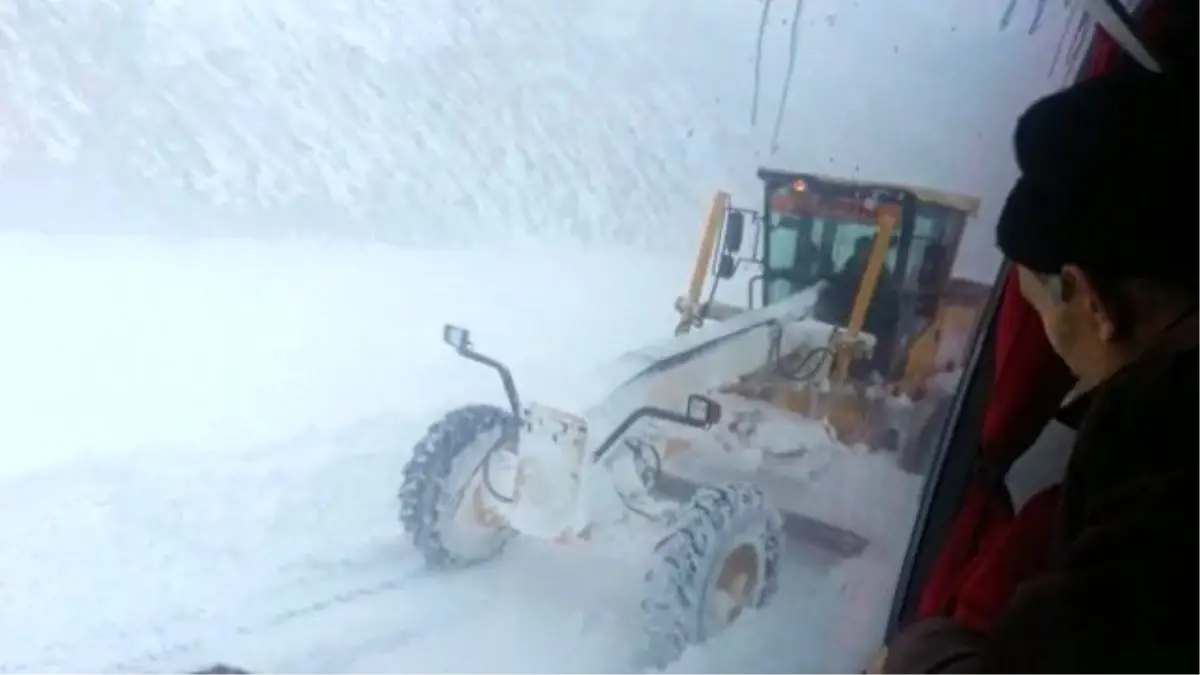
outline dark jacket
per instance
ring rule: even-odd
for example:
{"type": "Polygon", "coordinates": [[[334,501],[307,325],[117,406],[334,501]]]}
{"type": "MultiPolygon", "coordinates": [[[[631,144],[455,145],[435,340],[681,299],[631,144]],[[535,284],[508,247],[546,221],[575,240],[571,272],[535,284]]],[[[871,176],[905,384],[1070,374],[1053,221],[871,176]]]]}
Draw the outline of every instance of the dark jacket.
{"type": "Polygon", "coordinates": [[[985,673],[1020,673],[1189,672],[1200,665],[1196,628],[1197,597],[1200,590],[1200,460],[1200,359],[1197,348],[1198,323],[1194,315],[1174,327],[1139,359],[1095,389],[1093,403],[1076,441],[1066,474],[1050,572],[1020,586],[989,634],[976,634],[945,618],[923,622],[901,632],[890,646],[883,670],[896,673],[976,672],[985,673]]]}

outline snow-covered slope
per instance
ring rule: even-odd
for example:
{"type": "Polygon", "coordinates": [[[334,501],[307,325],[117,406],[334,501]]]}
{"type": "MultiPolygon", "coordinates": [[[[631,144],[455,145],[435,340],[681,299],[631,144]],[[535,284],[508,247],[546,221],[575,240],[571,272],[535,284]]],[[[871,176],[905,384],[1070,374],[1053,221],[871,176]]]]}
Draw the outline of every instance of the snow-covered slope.
{"type": "MultiPolygon", "coordinates": [[[[1066,11],[1052,2],[1036,35],[998,28],[1007,3],[906,2],[864,3],[853,0],[805,0],[794,41],[790,26],[794,2],[772,2],[757,57],[761,4],[734,0],[642,2],[638,0],[339,2],[300,0],[189,2],[36,3],[8,0],[1,4],[0,110],[10,155],[6,201],[35,189],[102,203],[121,218],[47,221],[58,209],[40,204],[37,227],[255,233],[302,230],[424,244],[528,234],[570,236],[662,246],[694,238],[698,211],[712,190],[723,185],[753,206],[755,166],[765,164],[913,182],[987,197],[983,224],[969,241],[963,271],[988,276],[995,261],[986,224],[1012,174],[1007,138],[1015,112],[1061,77],[1047,78],[1066,11]],[[44,157],[72,164],[69,173],[44,168],[44,157]]],[[[1018,7],[1018,20],[1034,9],[1018,7]]]]}

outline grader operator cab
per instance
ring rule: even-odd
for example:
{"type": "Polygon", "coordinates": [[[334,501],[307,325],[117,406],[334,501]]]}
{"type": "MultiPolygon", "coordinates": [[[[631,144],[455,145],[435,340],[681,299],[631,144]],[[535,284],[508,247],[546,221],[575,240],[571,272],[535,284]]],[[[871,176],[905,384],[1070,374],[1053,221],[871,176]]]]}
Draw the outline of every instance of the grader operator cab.
{"type": "MultiPolygon", "coordinates": [[[[781,583],[786,537],[804,541],[786,554],[811,559],[856,557],[874,537],[887,537],[872,520],[856,520],[835,507],[846,486],[819,478],[833,465],[855,457],[848,449],[896,449],[907,443],[919,408],[912,400],[936,401],[937,346],[961,328],[950,312],[948,268],[965,221],[976,209],[974,200],[890,185],[853,183],[805,174],[762,171],[765,193],[762,214],[733,209],[722,192],[712,202],[688,294],[676,303],[684,318],[674,336],[617,357],[578,389],[594,392],[569,411],[527,401],[504,362],[478,351],[468,330],[447,324],[441,339],[459,355],[497,374],[505,405],[470,403],[449,411],[417,442],[405,467],[399,494],[400,521],[413,544],[433,567],[458,567],[493,559],[518,534],[552,542],[610,549],[613,563],[633,563],[642,575],[640,653],[645,665],[662,666],[676,660],[687,646],[708,640],[748,610],[767,605],[781,583]],[[748,267],[743,303],[720,304],[715,295],[721,282],[731,284],[748,267]],[[758,227],[747,238],[747,216],[758,227]]],[[[903,476],[899,468],[875,462],[893,475],[903,476]]]]}
{"type": "Polygon", "coordinates": [[[811,174],[759,169],[763,191],[762,212],[733,208],[727,195],[719,192],[713,200],[688,292],[675,303],[682,317],[675,331],[679,336],[710,320],[723,320],[760,306],[777,304],[807,289],[816,295],[811,318],[841,328],[845,340],[868,336],[874,347],[856,354],[845,350],[782,355],[781,368],[786,374],[788,361],[803,361],[812,376],[779,378],[763,372],[741,381],[741,392],[772,396],[792,411],[814,415],[814,388],[821,389],[827,404],[824,416],[842,442],[874,450],[904,450],[902,461],[914,471],[921,464],[920,449],[931,445],[922,434],[906,434],[888,424],[870,424],[867,398],[902,397],[930,419],[919,427],[934,426],[961,368],[958,361],[989,291],[989,285],[949,276],[967,221],[979,211],[977,198],[894,184],[853,181],[811,174]],[[748,267],[742,304],[717,300],[718,290],[748,267]],[[822,358],[835,360],[827,377],[816,377],[822,358]],[[708,280],[707,299],[701,298],[708,280]]]}

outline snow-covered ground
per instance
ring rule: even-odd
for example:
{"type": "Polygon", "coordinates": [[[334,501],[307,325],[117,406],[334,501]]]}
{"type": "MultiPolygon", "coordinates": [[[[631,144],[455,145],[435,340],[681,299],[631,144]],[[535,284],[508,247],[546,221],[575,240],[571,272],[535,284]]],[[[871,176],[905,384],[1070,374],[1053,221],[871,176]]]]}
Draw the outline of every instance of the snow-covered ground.
{"type": "MultiPolygon", "coordinates": [[[[0,654],[7,670],[124,668],[211,630],[254,631],[286,614],[411,574],[416,561],[402,541],[393,498],[408,448],[442,411],[467,401],[498,399],[495,376],[454,356],[440,341],[441,322],[449,319],[474,328],[479,344],[508,360],[526,391],[536,395],[539,381],[577,376],[603,356],[669,331],[673,293],[685,277],[688,261],[650,260],[634,251],[545,250],[415,253],[382,246],[230,243],[172,245],[143,240],[4,236],[0,248],[0,460],[4,481],[0,499],[0,654]],[[525,317],[535,315],[545,324],[531,329],[525,317]]],[[[396,596],[398,614],[375,630],[419,630],[467,599],[451,580],[396,596]]],[[[280,649],[304,654],[309,640],[280,649]]],[[[255,665],[286,670],[285,660],[255,665]]],[[[319,668],[300,659],[291,669],[319,668]]]]}
{"type": "MultiPolygon", "coordinates": [[[[508,360],[525,392],[536,397],[584,375],[601,360],[670,333],[672,298],[686,277],[689,260],[647,256],[627,249],[515,248],[509,251],[415,252],[380,246],[233,242],[172,244],[141,238],[0,236],[0,467],[0,653],[5,671],[171,671],[227,659],[272,672],[623,672],[635,667],[639,568],[604,555],[523,541],[493,565],[441,576],[429,574],[401,535],[394,496],[409,447],[441,412],[462,402],[498,400],[494,376],[455,357],[439,341],[442,320],[470,325],[480,346],[508,360]]],[[[878,630],[899,551],[885,548],[841,566],[820,557],[790,560],[781,601],[707,649],[686,656],[680,670],[848,669],[863,644],[859,630],[878,630]]],[[[916,491],[901,481],[872,500],[905,527],[916,491]]],[[[855,486],[855,472],[824,478],[855,486]]]]}

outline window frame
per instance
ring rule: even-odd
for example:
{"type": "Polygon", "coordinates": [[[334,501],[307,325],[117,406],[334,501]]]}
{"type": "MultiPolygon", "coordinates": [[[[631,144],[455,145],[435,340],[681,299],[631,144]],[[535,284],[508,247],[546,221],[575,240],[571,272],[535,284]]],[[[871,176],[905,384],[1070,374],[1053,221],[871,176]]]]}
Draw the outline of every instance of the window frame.
{"type": "MultiPolygon", "coordinates": [[[[885,642],[890,640],[915,614],[923,588],[929,577],[938,553],[948,539],[950,529],[961,507],[977,454],[974,447],[980,441],[986,406],[994,374],[994,345],[997,316],[1010,264],[1006,261],[1001,267],[985,313],[977,329],[964,386],[959,387],[952,412],[939,435],[940,440],[923,490],[922,501],[896,587],[885,635],[885,642]]],[[[1127,58],[1099,26],[1092,28],[1087,47],[1072,80],[1077,83],[1099,73],[1114,70],[1116,59],[1127,58]],[[1106,50],[1116,50],[1112,60],[1097,67],[1097,58],[1106,50]]],[[[1152,3],[1166,0],[1135,0],[1132,7],[1110,2],[1121,19],[1137,33],[1143,28],[1144,18],[1152,3]]]]}
{"type": "Polygon", "coordinates": [[[930,576],[939,552],[946,541],[960,509],[972,475],[994,373],[994,344],[998,312],[1010,266],[1006,261],[1000,268],[972,339],[972,347],[963,378],[956,392],[951,412],[938,435],[938,442],[922,492],[921,502],[900,572],[890,609],[885,635],[886,643],[915,616],[923,588],[930,576]]]}

